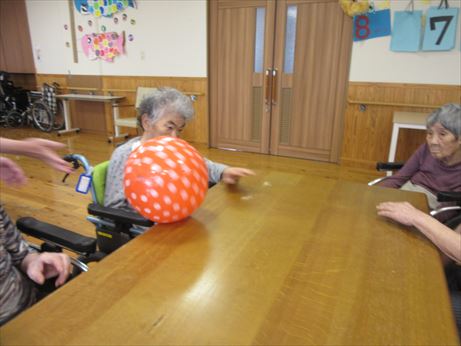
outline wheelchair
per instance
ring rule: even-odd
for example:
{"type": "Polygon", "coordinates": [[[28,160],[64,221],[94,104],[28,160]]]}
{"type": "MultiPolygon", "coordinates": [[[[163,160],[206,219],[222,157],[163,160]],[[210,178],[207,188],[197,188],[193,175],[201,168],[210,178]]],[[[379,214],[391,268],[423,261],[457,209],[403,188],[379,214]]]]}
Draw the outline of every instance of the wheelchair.
{"type": "MultiPolygon", "coordinates": [[[[439,191],[436,195],[438,202],[447,202],[453,205],[439,207],[435,209],[430,211],[431,216],[435,217],[443,213],[449,212],[453,214],[449,219],[444,222],[449,228],[454,229],[461,223],[461,192],[439,191]]],[[[402,162],[378,162],[375,168],[379,171],[391,172],[396,171],[403,167],[404,163],[402,162]]],[[[369,182],[367,186],[372,186],[388,178],[387,176],[375,179],[369,182]]]]}
{"type": "MultiPolygon", "coordinates": [[[[104,195],[106,178],[109,160],[92,167],[84,156],[76,154],[64,156],[65,161],[71,162],[76,171],[82,166],[84,171],[75,190],[82,193],[91,192],[92,202],[87,206],[88,214],[87,219],[95,225],[96,231],[96,238],[88,237],[74,232],[36,219],[32,217],[21,217],[16,222],[17,228],[23,233],[43,241],[40,246],[30,244],[39,251],[56,252],[61,252],[65,249],[77,255],[77,259],[71,259],[73,266],[72,277],[88,270],[88,263],[97,262],[142,232],[138,226],[145,227],[150,227],[155,224],[151,221],[146,219],[134,212],[130,212],[114,208],[104,207],[104,195]]],[[[68,177],[67,173],[62,182],[68,177]]]]}

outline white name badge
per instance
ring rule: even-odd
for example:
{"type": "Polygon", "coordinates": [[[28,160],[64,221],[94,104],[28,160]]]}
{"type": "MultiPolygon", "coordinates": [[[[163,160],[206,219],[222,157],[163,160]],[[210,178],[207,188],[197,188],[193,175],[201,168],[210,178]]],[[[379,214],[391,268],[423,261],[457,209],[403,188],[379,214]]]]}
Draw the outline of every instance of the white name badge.
{"type": "Polygon", "coordinates": [[[83,194],[87,194],[90,189],[92,180],[92,177],[88,175],[84,174],[81,174],[79,178],[78,182],[76,186],[76,191],[83,194]]]}

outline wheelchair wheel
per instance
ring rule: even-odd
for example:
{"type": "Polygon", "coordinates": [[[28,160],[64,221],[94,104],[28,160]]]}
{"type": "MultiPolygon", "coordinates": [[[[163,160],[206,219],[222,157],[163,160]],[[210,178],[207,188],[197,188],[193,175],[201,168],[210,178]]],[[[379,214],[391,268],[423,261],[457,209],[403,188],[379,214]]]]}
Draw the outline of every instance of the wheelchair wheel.
{"type": "Polygon", "coordinates": [[[53,130],[60,131],[58,130],[63,130],[65,127],[65,121],[63,107],[61,102],[57,102],[56,107],[56,112],[54,115],[53,130]]]}
{"type": "Polygon", "coordinates": [[[16,110],[12,110],[8,112],[6,116],[6,125],[7,127],[16,128],[20,127],[24,125],[24,119],[21,113],[16,110]]]}
{"type": "Polygon", "coordinates": [[[41,101],[35,101],[32,106],[32,111],[31,109],[33,123],[36,127],[45,132],[50,132],[53,128],[53,116],[47,105],[41,101]]]}

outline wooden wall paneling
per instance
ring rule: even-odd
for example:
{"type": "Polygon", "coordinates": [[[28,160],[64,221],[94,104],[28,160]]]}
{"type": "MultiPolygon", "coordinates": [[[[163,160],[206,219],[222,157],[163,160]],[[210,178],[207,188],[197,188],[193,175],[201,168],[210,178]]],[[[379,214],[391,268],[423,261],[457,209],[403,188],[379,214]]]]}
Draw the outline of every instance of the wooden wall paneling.
{"type": "MultiPolygon", "coordinates": [[[[341,161],[345,165],[370,169],[374,169],[376,161],[387,161],[392,130],[393,111],[423,112],[429,114],[436,108],[446,103],[461,103],[461,86],[414,84],[380,83],[349,82],[348,104],[345,115],[343,143],[341,161]],[[374,104],[367,105],[366,111],[361,111],[358,101],[362,102],[366,105],[368,101],[374,104]]],[[[399,139],[396,157],[400,160],[406,160],[424,140],[424,131],[418,134],[417,131],[403,131],[399,139]]]]}
{"type": "Polygon", "coordinates": [[[0,3],[0,26],[1,38],[0,45],[2,52],[1,68],[11,73],[35,73],[35,68],[32,51],[32,47],[29,30],[25,0],[2,0],[0,3]]]}
{"type": "Polygon", "coordinates": [[[27,73],[12,73],[14,74],[10,74],[10,79],[14,84],[17,87],[21,87],[28,90],[40,90],[36,88],[38,87],[37,86],[35,74],[27,73]]]}
{"type": "MultiPolygon", "coordinates": [[[[106,94],[111,93],[114,95],[121,95],[127,98],[121,103],[120,114],[121,118],[137,116],[134,105],[136,99],[136,90],[138,86],[147,87],[173,87],[186,94],[198,94],[194,103],[195,117],[187,126],[182,135],[185,140],[201,143],[208,143],[208,113],[207,78],[181,77],[165,77],[121,76],[103,76],[103,90],[106,94]],[[126,105],[133,105],[133,106],[124,106],[126,105]]],[[[112,109],[106,107],[106,119],[109,119],[113,129],[112,109]]],[[[133,135],[137,134],[135,129],[124,128],[124,132],[128,132],[133,135]]]]}
{"type": "MultiPolygon", "coordinates": [[[[100,102],[72,101],[70,105],[72,121],[72,125],[81,129],[81,130],[106,136],[106,129],[105,104],[100,102]]],[[[102,76],[82,75],[67,75],[67,88],[69,92],[83,94],[102,94],[102,76]]]]}
{"type": "Polygon", "coordinates": [[[67,92],[67,77],[66,75],[56,74],[37,74],[36,77],[37,88],[41,88],[44,82],[45,83],[50,84],[55,83],[59,84],[59,88],[58,93],[62,94],[67,92]]]}

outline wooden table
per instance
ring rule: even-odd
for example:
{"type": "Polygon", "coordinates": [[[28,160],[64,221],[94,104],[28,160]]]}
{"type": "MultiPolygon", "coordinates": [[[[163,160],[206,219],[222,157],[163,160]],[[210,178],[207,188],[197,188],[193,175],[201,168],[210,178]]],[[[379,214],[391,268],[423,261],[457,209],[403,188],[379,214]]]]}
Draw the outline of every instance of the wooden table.
{"type": "MultiPolygon", "coordinates": [[[[79,132],[80,128],[72,128],[70,112],[69,101],[79,101],[102,102],[110,102],[112,106],[112,111],[114,122],[119,118],[119,101],[125,97],[123,96],[115,96],[95,95],[73,94],[62,94],[55,97],[63,102],[63,109],[65,120],[65,129],[58,132],[58,136],[59,135],[71,132],[79,132]]],[[[119,134],[119,127],[115,127],[115,137],[125,136],[125,134],[119,134]]],[[[113,137],[108,137],[109,142],[113,141],[113,137]]]]}
{"type": "Polygon", "coordinates": [[[0,329],[0,345],[244,345],[256,344],[263,345],[454,345],[458,342],[439,255],[436,249],[418,233],[376,216],[375,204],[388,200],[408,200],[420,208],[426,208],[425,196],[421,194],[289,173],[260,171],[257,176],[243,179],[238,187],[215,186],[208,194],[205,203],[186,221],[174,224],[157,226],[132,241],[77,278],[0,329]]]}

